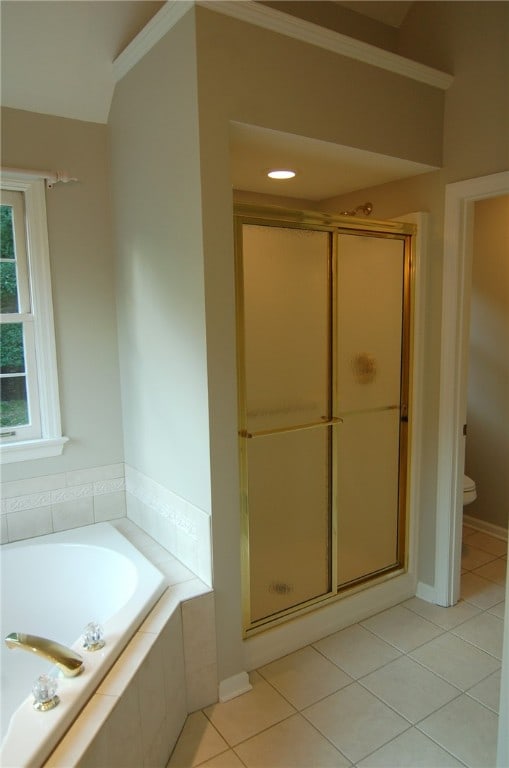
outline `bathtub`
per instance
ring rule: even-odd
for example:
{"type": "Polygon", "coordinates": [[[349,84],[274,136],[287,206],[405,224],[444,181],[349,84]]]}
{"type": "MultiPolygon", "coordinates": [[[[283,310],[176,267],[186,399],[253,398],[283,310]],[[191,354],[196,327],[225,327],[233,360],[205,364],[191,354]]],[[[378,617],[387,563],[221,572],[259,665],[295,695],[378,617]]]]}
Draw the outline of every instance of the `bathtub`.
{"type": "Polygon", "coordinates": [[[108,522],[93,525],[5,545],[0,549],[2,584],[1,630],[2,634],[1,664],[2,674],[1,708],[2,738],[0,765],[11,768],[40,766],[69,727],[166,587],[164,576],[108,522]],[[41,673],[57,674],[54,666],[31,653],[6,648],[2,639],[12,631],[47,637],[74,648],[84,659],[85,671],[76,678],[58,677],[60,704],[53,710],[39,713],[32,708],[31,687],[41,673]],[[100,651],[88,652],[81,648],[80,637],[85,625],[93,619],[104,627],[106,644],[100,651]]]}

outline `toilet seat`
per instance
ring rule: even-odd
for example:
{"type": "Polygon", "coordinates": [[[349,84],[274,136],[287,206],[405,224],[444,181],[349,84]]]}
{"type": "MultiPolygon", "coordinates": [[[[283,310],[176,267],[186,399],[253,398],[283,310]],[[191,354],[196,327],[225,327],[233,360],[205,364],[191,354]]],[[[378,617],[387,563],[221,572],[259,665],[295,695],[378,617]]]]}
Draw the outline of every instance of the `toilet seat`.
{"type": "Polygon", "coordinates": [[[476,487],[475,482],[471,478],[464,474],[463,477],[463,506],[472,502],[477,498],[476,487]]]}

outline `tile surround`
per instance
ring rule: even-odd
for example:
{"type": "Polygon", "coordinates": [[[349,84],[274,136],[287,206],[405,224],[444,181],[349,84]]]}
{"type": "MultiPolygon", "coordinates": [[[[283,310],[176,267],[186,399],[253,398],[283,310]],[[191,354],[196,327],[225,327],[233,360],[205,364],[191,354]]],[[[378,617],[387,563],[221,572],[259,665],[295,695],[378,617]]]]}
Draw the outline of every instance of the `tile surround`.
{"type": "Polygon", "coordinates": [[[120,463],[2,483],[1,488],[0,543],[7,543],[81,526],[128,517],[150,536],[176,557],[209,587],[212,583],[211,534],[210,515],[170,491],[128,465],[120,463]]]}
{"type": "Polygon", "coordinates": [[[203,581],[211,587],[212,581],[211,534],[210,515],[205,511],[197,507],[128,465],[125,468],[127,516],[173,554],[203,581]]]}
{"type": "Polygon", "coordinates": [[[124,465],[120,463],[110,465],[2,483],[1,488],[1,544],[90,524],[123,517],[126,513],[124,465]]]}
{"type": "MultiPolygon", "coordinates": [[[[215,622],[213,593],[159,544],[125,517],[112,522],[142,552],[151,554],[159,567],[166,565],[169,587],[140,626],[129,644],[45,764],[44,768],[60,768],[64,765],[79,768],[96,768],[101,765],[110,768],[136,768],[166,765],[190,709],[188,704],[204,679],[204,663],[215,658],[215,622]],[[198,640],[196,634],[198,626],[200,630],[198,640]]],[[[208,678],[210,685],[201,688],[201,706],[217,699],[217,676],[214,662],[208,678]]]]}

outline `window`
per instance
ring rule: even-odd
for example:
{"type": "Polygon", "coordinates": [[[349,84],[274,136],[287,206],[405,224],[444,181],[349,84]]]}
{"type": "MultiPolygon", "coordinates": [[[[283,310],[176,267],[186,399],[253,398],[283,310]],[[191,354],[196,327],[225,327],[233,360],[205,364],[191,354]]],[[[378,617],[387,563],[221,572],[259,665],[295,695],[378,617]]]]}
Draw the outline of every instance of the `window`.
{"type": "Polygon", "coordinates": [[[49,264],[44,182],[40,179],[15,178],[2,178],[0,201],[0,406],[0,455],[3,463],[45,457],[60,454],[67,439],[61,434],[49,264]]]}

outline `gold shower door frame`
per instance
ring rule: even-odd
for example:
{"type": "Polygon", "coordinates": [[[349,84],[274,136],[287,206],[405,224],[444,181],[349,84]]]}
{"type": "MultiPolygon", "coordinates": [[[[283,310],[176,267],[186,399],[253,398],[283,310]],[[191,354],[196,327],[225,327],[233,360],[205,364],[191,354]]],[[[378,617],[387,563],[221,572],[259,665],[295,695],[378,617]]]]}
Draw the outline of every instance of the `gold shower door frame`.
{"type": "Polygon", "coordinates": [[[404,223],[359,219],[347,216],[239,204],[235,206],[234,220],[236,281],[240,480],[241,484],[241,557],[243,632],[246,637],[314,609],[319,605],[332,601],[404,572],[407,566],[407,514],[408,436],[411,407],[409,400],[411,368],[411,316],[414,266],[413,245],[414,225],[404,223]],[[338,503],[337,484],[338,448],[342,419],[338,409],[337,341],[338,337],[338,237],[342,234],[356,234],[369,237],[396,239],[403,242],[403,315],[402,319],[398,493],[397,564],[344,585],[338,585],[338,503]],[[320,423],[302,423],[288,429],[248,430],[247,410],[246,351],[244,334],[245,320],[243,254],[243,228],[245,224],[266,227],[279,227],[328,233],[329,306],[328,374],[330,378],[331,399],[328,414],[320,423]],[[248,444],[253,440],[280,433],[317,428],[327,430],[329,434],[330,518],[329,527],[330,587],[319,595],[257,620],[252,620],[250,573],[250,533],[248,478],[248,444]]]}

